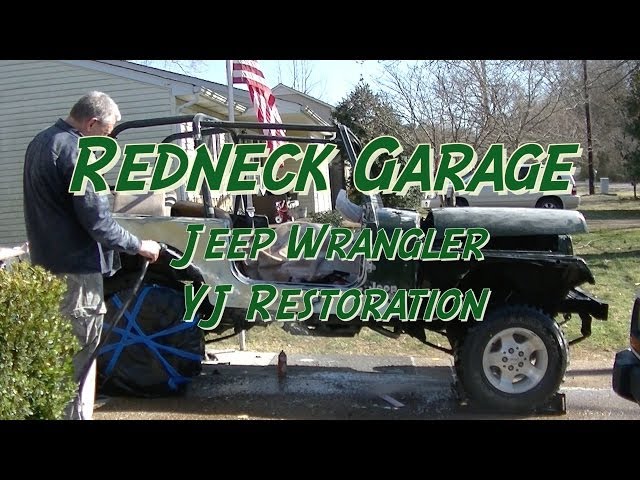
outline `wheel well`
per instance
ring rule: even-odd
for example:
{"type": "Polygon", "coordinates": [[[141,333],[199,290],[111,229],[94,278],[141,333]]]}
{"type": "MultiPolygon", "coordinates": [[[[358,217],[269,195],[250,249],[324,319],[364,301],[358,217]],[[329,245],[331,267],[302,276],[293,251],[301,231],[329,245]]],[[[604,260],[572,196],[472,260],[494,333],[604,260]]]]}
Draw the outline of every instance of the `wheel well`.
{"type": "MultiPolygon", "coordinates": [[[[147,272],[145,276],[145,281],[156,283],[171,287],[177,290],[182,290],[184,287],[184,282],[193,282],[196,289],[205,282],[202,274],[196,266],[190,264],[187,268],[178,270],[170,266],[170,261],[178,255],[184,253],[172,246],[167,246],[168,248],[163,249],[157,261],[149,265],[147,272]]],[[[144,260],[141,256],[121,253],[120,258],[121,267],[115,275],[105,279],[104,284],[105,297],[109,297],[113,292],[133,285],[141,272],[144,260]]],[[[211,306],[206,298],[202,304],[204,308],[210,308],[211,306]]]]}
{"type": "Polygon", "coordinates": [[[554,306],[564,299],[570,287],[566,283],[564,273],[548,266],[541,265],[531,262],[515,262],[511,263],[488,264],[470,272],[463,278],[458,287],[461,291],[473,290],[478,296],[483,288],[489,288],[491,292],[487,311],[512,303],[531,305],[549,312],[554,312],[554,306]]]}
{"type": "Polygon", "coordinates": [[[546,199],[551,199],[555,201],[560,207],[564,209],[564,203],[561,198],[555,195],[546,195],[542,197],[536,202],[536,207],[537,207],[546,199]]]}

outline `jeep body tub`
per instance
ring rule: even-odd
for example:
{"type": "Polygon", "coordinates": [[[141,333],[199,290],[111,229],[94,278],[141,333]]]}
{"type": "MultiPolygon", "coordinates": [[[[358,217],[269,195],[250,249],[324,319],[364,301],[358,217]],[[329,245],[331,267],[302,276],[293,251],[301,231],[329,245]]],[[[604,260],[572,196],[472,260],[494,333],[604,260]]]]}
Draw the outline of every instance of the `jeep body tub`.
{"type": "MultiPolygon", "coordinates": [[[[400,289],[458,289],[465,291],[492,290],[483,321],[440,320],[407,322],[400,319],[378,322],[364,321],[357,317],[345,322],[336,317],[333,304],[328,321],[318,319],[320,305],[314,305],[314,315],[290,328],[289,322],[282,325],[293,333],[333,336],[354,336],[363,328],[370,328],[388,337],[408,334],[431,346],[453,355],[461,397],[478,405],[508,411],[530,411],[547,403],[557,393],[567,366],[569,345],[591,335],[591,318],[607,320],[608,306],[580,288],[596,281],[584,260],[574,255],[571,235],[588,231],[585,219],[580,212],[527,208],[472,208],[442,207],[431,209],[426,213],[385,207],[377,194],[365,198],[360,228],[370,228],[373,232],[416,229],[436,230],[436,245],[448,228],[484,228],[491,235],[482,260],[430,261],[390,259],[369,260],[359,257],[348,264],[343,263],[334,270],[348,270],[348,281],[340,282],[318,279],[307,281],[297,279],[281,281],[260,277],[261,266],[226,260],[205,261],[206,233],[198,244],[193,257],[193,264],[182,270],[172,269],[168,262],[186,252],[188,238],[187,226],[194,223],[203,224],[206,232],[211,228],[266,227],[267,219],[238,208],[233,212],[221,212],[212,207],[210,192],[203,181],[202,196],[204,202],[195,215],[185,216],[179,213],[179,201],[168,215],[152,215],[117,213],[113,216],[124,227],[141,238],[151,238],[168,246],[158,262],[150,266],[147,281],[165,284],[179,291],[185,284],[232,285],[234,289],[227,299],[225,315],[213,333],[222,333],[230,329],[237,333],[264,323],[246,321],[245,315],[254,284],[268,283],[278,289],[291,288],[309,289],[327,287],[342,290],[380,288],[390,291],[400,289]],[[581,336],[570,341],[566,339],[556,317],[566,321],[575,313],[581,320],[581,336]],[[445,348],[427,341],[426,331],[438,332],[447,338],[451,348],[445,348]]],[[[234,141],[273,139],[258,133],[269,125],[225,122],[200,115],[124,123],[114,130],[113,136],[126,129],[192,121],[194,133],[175,134],[164,141],[172,141],[193,134],[198,146],[203,134],[227,132],[234,141]]],[[[277,125],[290,130],[330,131],[335,136],[328,140],[338,145],[345,161],[355,164],[359,142],[345,126],[322,127],[299,125],[277,125]]],[[[105,283],[106,295],[124,289],[140,268],[140,259],[122,254],[123,269],[105,283]]],[[[216,302],[214,295],[200,305],[202,317],[209,315],[216,302]]],[[[313,141],[309,139],[277,137],[285,141],[313,141]]]]}

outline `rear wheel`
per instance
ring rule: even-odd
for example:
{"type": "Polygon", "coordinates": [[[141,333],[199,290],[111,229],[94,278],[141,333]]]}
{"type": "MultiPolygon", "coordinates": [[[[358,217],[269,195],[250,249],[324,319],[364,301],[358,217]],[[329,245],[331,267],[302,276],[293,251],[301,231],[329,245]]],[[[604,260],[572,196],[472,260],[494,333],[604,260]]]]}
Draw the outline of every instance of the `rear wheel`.
{"type": "Polygon", "coordinates": [[[528,306],[506,306],[498,309],[486,316],[484,320],[469,330],[460,345],[456,357],[456,365],[461,382],[471,402],[478,406],[510,412],[529,412],[545,404],[558,391],[567,367],[568,357],[568,348],[561,331],[554,319],[541,311],[528,306]]]}
{"type": "Polygon", "coordinates": [[[562,209],[563,207],[561,200],[556,197],[542,197],[536,204],[536,208],[558,209],[562,209]]]}

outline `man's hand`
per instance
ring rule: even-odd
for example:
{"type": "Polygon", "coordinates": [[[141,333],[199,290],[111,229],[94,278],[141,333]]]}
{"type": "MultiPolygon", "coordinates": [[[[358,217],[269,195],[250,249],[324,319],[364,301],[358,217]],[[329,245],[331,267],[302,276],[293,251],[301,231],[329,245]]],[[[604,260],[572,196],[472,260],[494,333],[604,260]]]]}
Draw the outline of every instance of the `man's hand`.
{"type": "Polygon", "coordinates": [[[159,244],[152,240],[142,240],[140,248],[138,254],[144,257],[149,259],[152,264],[158,259],[161,248],[159,244]]]}

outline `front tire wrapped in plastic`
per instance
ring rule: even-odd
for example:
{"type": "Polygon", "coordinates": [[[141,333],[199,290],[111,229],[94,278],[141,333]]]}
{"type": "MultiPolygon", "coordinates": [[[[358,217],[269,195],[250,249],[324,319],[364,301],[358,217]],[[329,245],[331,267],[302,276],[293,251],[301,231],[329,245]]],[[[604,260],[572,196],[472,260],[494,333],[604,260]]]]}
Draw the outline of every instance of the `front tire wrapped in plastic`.
{"type": "MultiPolygon", "coordinates": [[[[204,331],[197,326],[197,322],[182,322],[185,306],[183,292],[161,285],[143,283],[137,294],[101,349],[98,358],[98,390],[102,394],[147,397],[169,396],[183,393],[191,378],[200,373],[204,356],[204,331]]],[[[116,313],[131,294],[133,288],[124,288],[107,297],[107,313],[104,319],[103,332],[108,330],[116,313]]]]}

